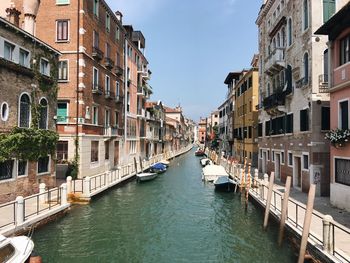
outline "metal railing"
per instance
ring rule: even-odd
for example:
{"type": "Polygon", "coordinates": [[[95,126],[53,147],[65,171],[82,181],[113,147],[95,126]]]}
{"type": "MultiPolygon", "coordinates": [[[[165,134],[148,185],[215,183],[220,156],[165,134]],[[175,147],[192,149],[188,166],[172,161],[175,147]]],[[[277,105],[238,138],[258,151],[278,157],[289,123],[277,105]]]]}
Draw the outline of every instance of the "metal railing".
{"type": "Polygon", "coordinates": [[[335,222],[331,222],[330,224],[332,231],[332,255],[343,260],[345,260],[345,262],[350,262],[350,259],[343,254],[345,254],[342,250],[341,248],[344,248],[349,247],[350,241],[350,230],[339,224],[335,222]],[[341,244],[336,243],[337,239],[335,237],[341,235],[346,235],[347,237],[347,239],[341,244]],[[338,249],[337,247],[338,244],[338,249]]]}
{"type": "Polygon", "coordinates": [[[42,212],[47,210],[51,210],[52,208],[60,205],[61,203],[61,189],[62,188],[58,187],[45,191],[44,193],[40,193],[30,196],[24,198],[23,208],[24,220],[26,220],[30,217],[34,215],[38,215],[42,212]]]}
{"type": "Polygon", "coordinates": [[[84,184],[83,179],[74,179],[76,180],[72,180],[72,192],[75,193],[83,193],[84,188],[84,184]]]}
{"type": "Polygon", "coordinates": [[[105,174],[101,174],[91,177],[90,176],[90,181],[89,188],[90,192],[94,191],[103,187],[106,186],[106,174],[104,173],[105,174]]]}
{"type": "Polygon", "coordinates": [[[0,228],[6,227],[12,225],[16,225],[16,209],[17,203],[16,201],[12,201],[12,202],[5,203],[0,205],[0,212],[1,216],[0,221],[0,228]]]}

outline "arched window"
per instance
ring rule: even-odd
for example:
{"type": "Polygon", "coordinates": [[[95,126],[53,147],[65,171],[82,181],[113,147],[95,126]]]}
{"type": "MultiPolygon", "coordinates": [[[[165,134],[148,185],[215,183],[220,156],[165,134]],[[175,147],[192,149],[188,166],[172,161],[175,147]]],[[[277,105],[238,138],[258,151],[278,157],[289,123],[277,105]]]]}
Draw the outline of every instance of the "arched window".
{"type": "Polygon", "coordinates": [[[304,76],[304,83],[306,84],[308,83],[309,75],[309,62],[308,53],[305,53],[303,59],[304,76]]]}
{"type": "Polygon", "coordinates": [[[280,33],[278,33],[277,36],[277,40],[276,47],[281,47],[281,42],[280,33]]]}
{"type": "Polygon", "coordinates": [[[309,26],[309,15],[308,0],[304,0],[303,3],[303,30],[306,30],[309,26]]]}
{"type": "Polygon", "coordinates": [[[286,34],[284,26],[282,29],[282,47],[285,47],[286,45],[286,34]]]}
{"type": "Polygon", "coordinates": [[[271,94],[271,90],[270,83],[268,83],[267,86],[267,96],[265,97],[269,97],[271,94]]]}
{"type": "Polygon", "coordinates": [[[19,127],[28,128],[29,128],[30,124],[30,109],[31,111],[30,102],[30,97],[26,94],[22,94],[20,98],[19,113],[19,127]]]}
{"type": "Polygon", "coordinates": [[[288,46],[292,45],[293,41],[293,37],[292,30],[293,30],[292,25],[292,20],[290,17],[288,20],[288,46]]]}
{"type": "Polygon", "coordinates": [[[48,123],[48,103],[46,99],[44,98],[43,97],[40,101],[40,108],[39,125],[39,129],[47,129],[48,123]]]}

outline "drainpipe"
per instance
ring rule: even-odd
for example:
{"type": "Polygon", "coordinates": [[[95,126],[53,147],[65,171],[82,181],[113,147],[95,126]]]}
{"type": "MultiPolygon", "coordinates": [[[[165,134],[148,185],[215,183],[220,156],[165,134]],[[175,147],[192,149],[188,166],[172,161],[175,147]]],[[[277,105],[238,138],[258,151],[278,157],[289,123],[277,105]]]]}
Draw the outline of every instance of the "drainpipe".
{"type": "Polygon", "coordinates": [[[128,88],[127,84],[128,80],[127,64],[128,56],[128,46],[127,35],[125,34],[124,53],[125,54],[124,59],[124,156],[126,156],[127,138],[127,98],[128,88]]]}

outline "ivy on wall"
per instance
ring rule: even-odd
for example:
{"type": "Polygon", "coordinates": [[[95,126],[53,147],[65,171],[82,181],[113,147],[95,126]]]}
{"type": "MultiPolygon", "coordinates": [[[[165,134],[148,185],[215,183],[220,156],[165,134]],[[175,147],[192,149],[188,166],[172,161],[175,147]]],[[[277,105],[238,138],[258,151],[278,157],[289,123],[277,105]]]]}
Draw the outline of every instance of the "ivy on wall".
{"type": "Polygon", "coordinates": [[[0,162],[14,158],[24,160],[35,161],[42,157],[49,155],[55,155],[56,147],[59,137],[55,131],[29,128],[24,128],[14,127],[10,133],[4,134],[0,134],[0,162]]]}

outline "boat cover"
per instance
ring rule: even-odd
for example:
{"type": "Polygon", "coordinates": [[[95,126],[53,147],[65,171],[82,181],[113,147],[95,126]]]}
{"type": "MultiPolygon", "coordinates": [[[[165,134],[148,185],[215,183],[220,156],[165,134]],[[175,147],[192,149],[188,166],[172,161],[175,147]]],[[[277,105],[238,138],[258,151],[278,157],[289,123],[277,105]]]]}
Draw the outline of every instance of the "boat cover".
{"type": "Polygon", "coordinates": [[[203,168],[203,175],[206,176],[228,176],[228,175],[224,167],[219,165],[208,165],[203,168]]]}
{"type": "Polygon", "coordinates": [[[160,163],[157,163],[153,165],[152,164],[151,168],[159,170],[163,170],[167,168],[166,167],[164,164],[160,163]]]}

